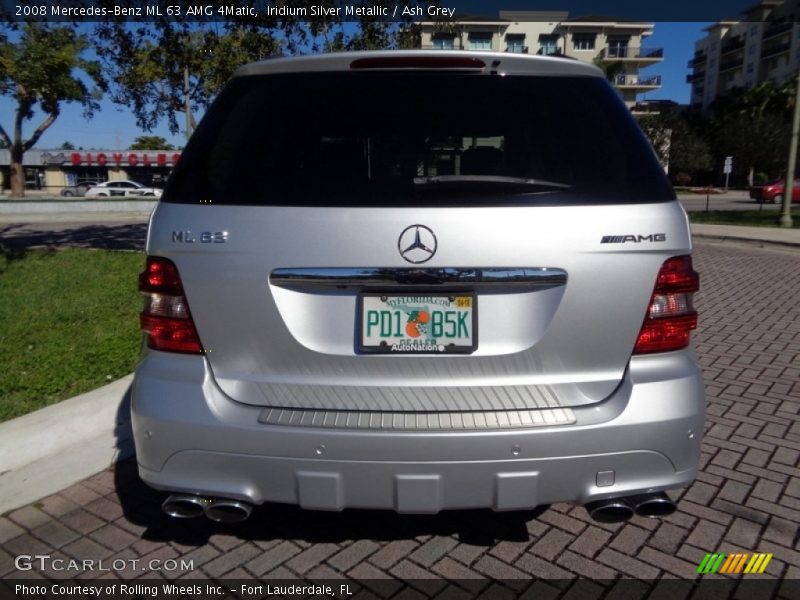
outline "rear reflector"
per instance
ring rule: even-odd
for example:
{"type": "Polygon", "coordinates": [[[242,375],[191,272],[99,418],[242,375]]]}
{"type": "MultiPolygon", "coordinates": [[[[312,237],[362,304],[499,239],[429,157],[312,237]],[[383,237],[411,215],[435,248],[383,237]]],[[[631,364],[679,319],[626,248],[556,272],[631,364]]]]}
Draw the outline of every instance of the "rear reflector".
{"type": "Polygon", "coordinates": [[[152,256],[147,258],[145,270],[139,277],[139,288],[145,298],[145,305],[140,317],[140,324],[147,337],[148,347],[163,351],[198,354],[204,352],[191,317],[177,268],[169,259],[152,256]]]}
{"type": "Polygon", "coordinates": [[[697,314],[693,306],[693,293],[699,290],[699,275],[693,270],[691,257],[687,255],[671,258],[664,262],[658,274],[648,310],[634,349],[634,354],[640,354],[671,351],[684,348],[690,344],[690,332],[697,327],[697,314]]]}
{"type": "Polygon", "coordinates": [[[481,70],[487,65],[479,58],[468,57],[400,56],[396,57],[377,57],[356,59],[350,63],[350,68],[355,70],[374,69],[438,69],[461,70],[481,70]]]}

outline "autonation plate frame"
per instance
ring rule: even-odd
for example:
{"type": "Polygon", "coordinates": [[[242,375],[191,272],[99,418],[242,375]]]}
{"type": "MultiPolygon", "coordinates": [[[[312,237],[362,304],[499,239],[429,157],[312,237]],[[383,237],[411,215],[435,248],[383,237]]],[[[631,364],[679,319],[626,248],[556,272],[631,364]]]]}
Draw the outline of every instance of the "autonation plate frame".
{"type": "Polygon", "coordinates": [[[362,292],[357,297],[356,332],[355,341],[357,354],[395,354],[430,355],[465,354],[474,353],[478,346],[477,315],[477,295],[473,292],[390,292],[362,292]],[[453,331],[459,335],[467,323],[470,329],[468,343],[459,344],[448,341],[444,335],[434,337],[434,333],[453,331]],[[374,327],[390,327],[390,335],[395,342],[383,340],[378,345],[364,338],[368,335],[374,339],[374,327]],[[366,322],[365,308],[369,310],[378,310],[388,314],[379,315],[377,322],[366,322]],[[444,316],[435,320],[431,312],[440,306],[439,312],[444,316]],[[468,311],[467,316],[461,317],[462,311],[468,311]],[[453,318],[448,318],[448,311],[453,318]]]}

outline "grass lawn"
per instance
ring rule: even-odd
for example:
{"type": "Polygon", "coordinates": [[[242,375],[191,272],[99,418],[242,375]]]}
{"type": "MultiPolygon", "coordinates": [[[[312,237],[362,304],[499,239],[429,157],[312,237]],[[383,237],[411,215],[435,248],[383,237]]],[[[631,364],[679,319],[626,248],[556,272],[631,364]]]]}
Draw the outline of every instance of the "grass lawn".
{"type": "Polygon", "coordinates": [[[101,386],[132,371],[139,358],[141,337],[137,321],[142,302],[137,289],[137,276],[144,264],[143,253],[85,249],[11,251],[0,248],[0,422],[101,386]]]}
{"type": "MultiPolygon", "coordinates": [[[[768,227],[778,227],[778,219],[780,215],[780,211],[770,210],[765,209],[761,211],[755,210],[713,210],[708,212],[700,211],[692,211],[688,212],[690,221],[694,223],[723,224],[732,225],[768,227]]],[[[792,208],[793,228],[800,228],[800,208],[792,208]]]]}

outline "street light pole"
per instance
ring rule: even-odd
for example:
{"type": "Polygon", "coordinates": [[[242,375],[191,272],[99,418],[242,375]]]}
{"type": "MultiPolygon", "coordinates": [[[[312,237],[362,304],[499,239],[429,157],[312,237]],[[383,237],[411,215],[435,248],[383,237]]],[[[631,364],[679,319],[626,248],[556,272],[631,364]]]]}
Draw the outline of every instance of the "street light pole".
{"type": "Polygon", "coordinates": [[[791,213],[791,206],[795,176],[795,168],[797,157],[798,138],[800,135],[800,73],[798,73],[797,80],[797,87],[794,108],[792,131],[786,175],[784,181],[784,193],[782,210],[779,222],[781,227],[791,228],[793,224],[791,213]]]}

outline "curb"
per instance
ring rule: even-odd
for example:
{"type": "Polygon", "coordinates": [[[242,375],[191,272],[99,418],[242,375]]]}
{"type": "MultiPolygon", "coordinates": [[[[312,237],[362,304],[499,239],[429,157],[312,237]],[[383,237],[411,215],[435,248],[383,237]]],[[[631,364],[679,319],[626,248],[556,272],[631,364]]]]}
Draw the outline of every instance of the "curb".
{"type": "Polygon", "coordinates": [[[789,229],[762,227],[710,224],[700,223],[690,223],[690,229],[693,238],[726,241],[744,242],[754,244],[765,244],[796,248],[800,246],[800,229],[789,229]]]}
{"type": "Polygon", "coordinates": [[[733,235],[718,235],[693,233],[691,237],[698,239],[721,241],[725,241],[744,242],[752,244],[789,247],[787,248],[796,248],[800,247],[800,242],[786,241],[770,239],[758,239],[750,237],[746,237],[733,235]]]}
{"type": "Polygon", "coordinates": [[[121,199],[117,200],[16,200],[0,201],[0,214],[10,215],[23,214],[45,214],[50,215],[68,213],[77,213],[81,214],[103,212],[119,212],[151,213],[158,201],[154,200],[121,199]]]}
{"type": "Polygon", "coordinates": [[[110,384],[0,424],[0,489],[4,490],[0,498],[0,515],[54,493],[107,468],[116,462],[134,454],[129,412],[130,388],[134,375],[130,374],[110,384]]]}

